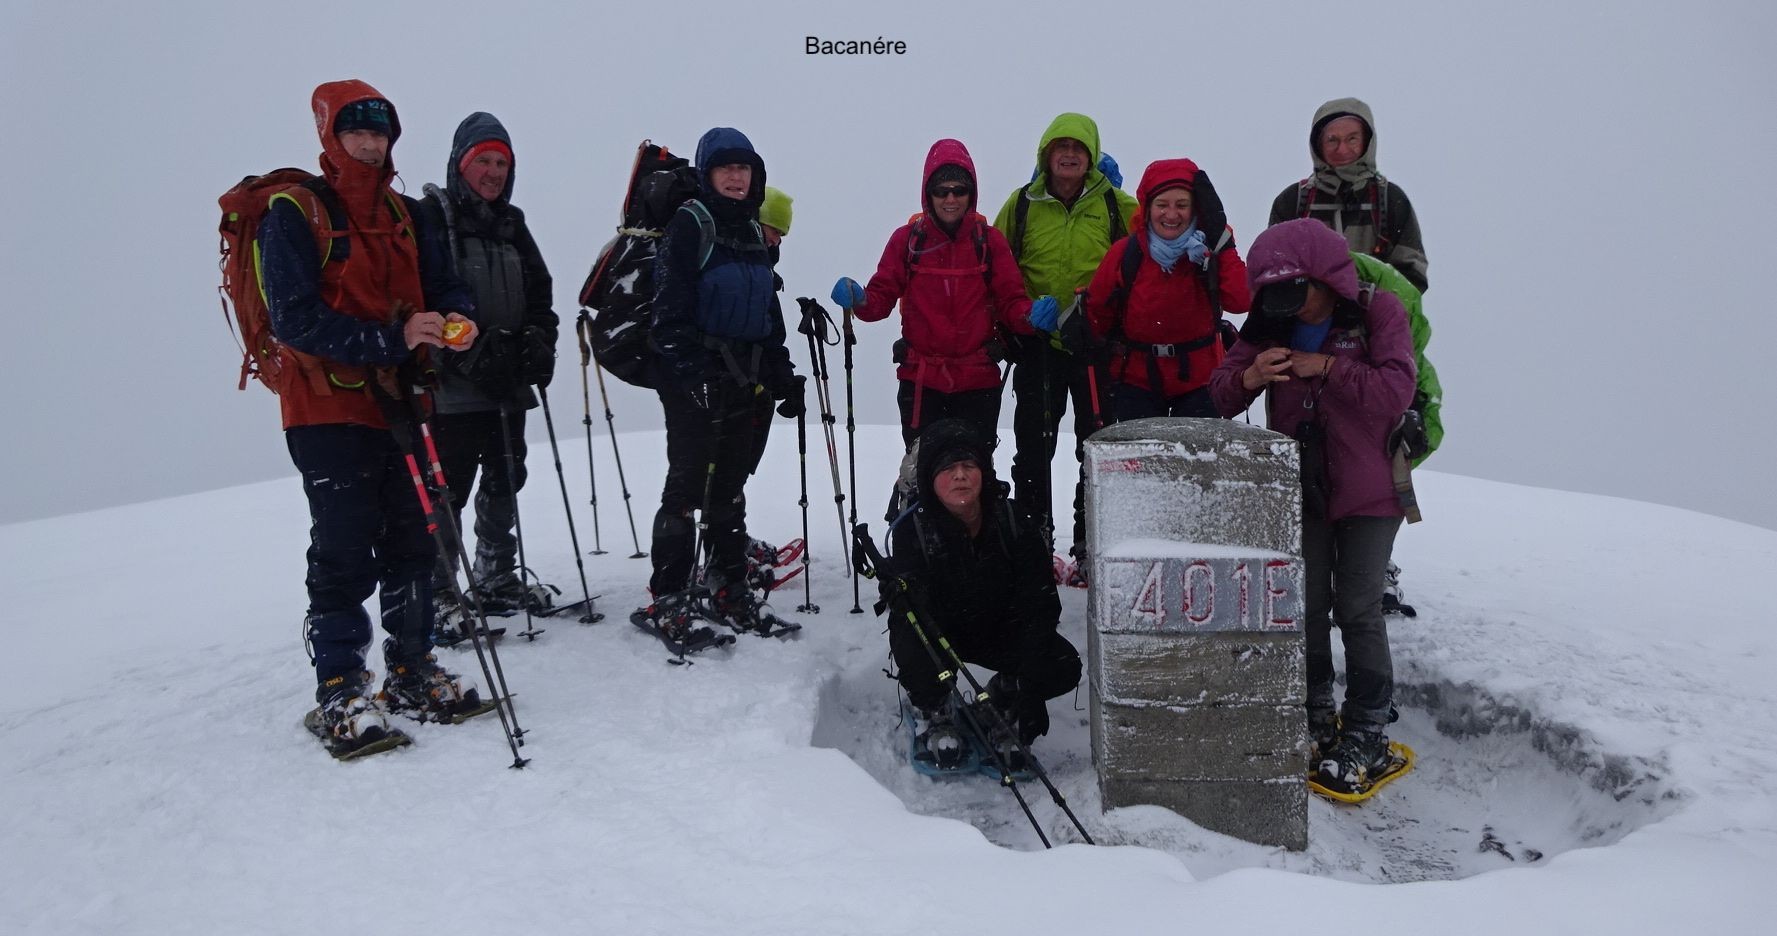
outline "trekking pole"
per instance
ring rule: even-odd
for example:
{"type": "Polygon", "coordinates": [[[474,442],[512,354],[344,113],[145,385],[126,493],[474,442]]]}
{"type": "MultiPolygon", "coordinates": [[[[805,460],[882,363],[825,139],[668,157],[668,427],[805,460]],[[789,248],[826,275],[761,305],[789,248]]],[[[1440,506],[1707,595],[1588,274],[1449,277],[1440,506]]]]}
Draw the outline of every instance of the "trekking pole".
{"type": "MultiPolygon", "coordinates": [[[[843,363],[845,374],[847,411],[846,428],[848,443],[848,457],[851,503],[850,523],[854,530],[858,523],[857,510],[857,499],[854,386],[853,381],[853,350],[856,340],[852,325],[852,310],[845,307],[842,311],[843,329],[843,363]]],[[[854,604],[850,614],[863,614],[859,596],[859,576],[854,563],[852,577],[854,604]]]]}
{"type": "Polygon", "coordinates": [[[534,627],[527,575],[529,570],[518,500],[516,460],[512,438],[509,414],[509,403],[503,400],[498,405],[508,494],[511,498],[518,557],[518,579],[522,592],[520,602],[526,619],[526,629],[518,635],[533,641],[544,632],[534,627]]]}
{"type": "MultiPolygon", "coordinates": [[[[551,613],[564,613],[576,607],[584,607],[584,612],[578,620],[582,623],[596,623],[603,619],[603,614],[595,611],[587,582],[583,559],[580,551],[562,464],[546,388],[538,384],[535,389],[539,395],[542,409],[545,416],[547,432],[560,488],[574,556],[583,592],[583,600],[555,610],[551,613]]],[[[595,549],[594,554],[603,554],[602,550],[595,549]]],[[[590,448],[590,432],[587,440],[590,448]]]]}
{"type": "Polygon", "coordinates": [[[837,338],[830,338],[831,314],[814,299],[804,297],[797,300],[803,312],[798,331],[806,335],[810,353],[811,369],[816,379],[817,400],[821,411],[822,426],[827,448],[837,518],[841,533],[840,544],[847,563],[851,562],[849,547],[850,536],[845,517],[845,494],[842,486],[837,455],[836,432],[837,419],[833,409],[830,384],[830,372],[826,356],[826,347],[837,342],[837,338]]]}
{"type": "Polygon", "coordinates": [[[806,439],[806,406],[797,415],[800,495],[799,504],[801,516],[804,548],[801,559],[803,565],[802,574],[805,584],[805,602],[797,607],[798,613],[819,613],[820,607],[812,602],[812,588],[808,567],[810,559],[807,541],[809,530],[808,509],[809,505],[808,492],[808,473],[806,463],[807,444],[806,439]]]}
{"type": "MultiPolygon", "coordinates": [[[[586,434],[587,458],[594,524],[595,545],[590,554],[603,556],[607,552],[602,549],[592,440],[593,424],[591,413],[589,383],[587,372],[592,362],[592,353],[588,335],[592,324],[592,316],[583,307],[575,324],[580,354],[583,398],[583,424],[586,434]]],[[[577,561],[580,556],[577,543],[575,547],[577,561]]],[[[557,453],[557,467],[560,474],[559,452],[557,453]]],[[[552,448],[555,442],[552,430],[551,436],[552,448]]],[[[544,408],[547,415],[547,402],[544,408]]]]}
{"type": "Polygon", "coordinates": [[[530,761],[519,754],[524,732],[518,725],[515,710],[491,641],[483,642],[486,620],[478,593],[472,587],[466,592],[457,581],[456,570],[469,568],[467,556],[454,515],[450,494],[429,431],[415,412],[403,411],[398,401],[378,395],[377,399],[388,418],[392,435],[402,453],[435,546],[446,556],[449,585],[460,606],[474,608],[476,619],[467,629],[484,678],[493,695],[504,733],[514,758],[512,768],[521,769],[530,761]],[[417,459],[412,434],[416,421],[420,426],[439,499],[436,505],[429,495],[417,459]]]}
{"type": "Polygon", "coordinates": [[[629,558],[635,559],[647,557],[647,553],[641,550],[631,507],[631,493],[627,486],[626,479],[614,425],[614,416],[611,409],[601,367],[594,360],[593,367],[600,392],[604,415],[612,446],[614,458],[620,482],[620,488],[635,550],[629,558]]]}
{"type": "Polygon", "coordinates": [[[929,615],[924,617],[914,608],[914,594],[906,578],[882,570],[883,558],[870,539],[867,526],[861,524],[854,529],[853,555],[858,557],[854,567],[862,576],[881,582],[891,591],[877,607],[879,613],[891,607],[906,621],[936,666],[940,684],[957,697],[958,707],[968,729],[991,756],[1001,776],[1001,784],[1011,792],[1046,849],[1052,845],[1023,795],[1009,765],[996,746],[990,743],[994,731],[1005,732],[1016,741],[1028,767],[1041,779],[1088,844],[1095,844],[1041,770],[1034,757],[1005,720],[986,692],[950,646],[943,632],[929,615]],[[955,680],[960,672],[974,691],[973,701],[963,693],[955,680]],[[984,709],[994,721],[994,726],[984,726],[977,714],[984,709]]]}

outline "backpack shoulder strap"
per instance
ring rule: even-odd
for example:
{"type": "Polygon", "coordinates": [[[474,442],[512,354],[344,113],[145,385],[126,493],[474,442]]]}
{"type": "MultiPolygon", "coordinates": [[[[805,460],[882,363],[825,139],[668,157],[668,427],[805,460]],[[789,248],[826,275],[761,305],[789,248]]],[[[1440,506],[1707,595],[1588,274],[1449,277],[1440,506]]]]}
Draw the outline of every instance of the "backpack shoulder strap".
{"type": "Polygon", "coordinates": [[[1107,211],[1109,230],[1108,242],[1113,243],[1127,236],[1128,232],[1121,216],[1120,206],[1116,197],[1117,189],[1108,185],[1104,192],[1104,197],[1107,211]]]}
{"type": "Polygon", "coordinates": [[[1017,201],[1014,211],[1013,233],[1010,243],[1010,248],[1015,259],[1021,263],[1027,224],[1027,219],[1030,202],[1027,188],[1022,187],[1018,190],[1017,201]]]}
{"type": "Polygon", "coordinates": [[[308,219],[314,233],[322,267],[332,261],[342,261],[349,256],[348,227],[343,205],[335,191],[321,177],[313,177],[308,180],[274,191],[268,199],[267,211],[280,200],[286,200],[308,219]],[[323,211],[326,215],[325,228],[322,219],[323,211]]]}
{"type": "Polygon", "coordinates": [[[908,250],[906,260],[909,279],[917,267],[922,254],[926,237],[925,219],[923,214],[914,219],[909,226],[908,250]]]}
{"type": "Polygon", "coordinates": [[[988,233],[989,225],[984,217],[977,217],[973,239],[978,262],[982,264],[984,282],[990,294],[992,289],[992,254],[988,241],[988,233]]]}
{"type": "Polygon", "coordinates": [[[938,531],[925,521],[921,511],[915,507],[911,512],[917,538],[926,564],[930,566],[938,564],[947,554],[938,531]]]}
{"type": "Polygon", "coordinates": [[[1112,308],[1120,312],[1125,308],[1129,294],[1139,273],[1140,265],[1145,255],[1140,243],[1140,239],[1134,235],[1127,235],[1124,239],[1126,243],[1125,249],[1120,261],[1118,282],[1109,301],[1112,308]]]}
{"type": "Polygon", "coordinates": [[[1297,203],[1295,217],[1300,218],[1309,217],[1312,202],[1313,186],[1313,177],[1308,177],[1299,182],[1297,188],[1297,203]]]}
{"type": "Polygon", "coordinates": [[[445,192],[433,183],[426,183],[422,189],[424,195],[435,202],[444,225],[448,244],[452,258],[461,257],[456,227],[455,211],[445,192]]]}
{"type": "Polygon", "coordinates": [[[707,207],[699,200],[694,198],[688,200],[681,205],[681,209],[689,212],[698,223],[700,232],[698,268],[701,270],[707,263],[713,251],[716,236],[714,220],[707,207]]]}

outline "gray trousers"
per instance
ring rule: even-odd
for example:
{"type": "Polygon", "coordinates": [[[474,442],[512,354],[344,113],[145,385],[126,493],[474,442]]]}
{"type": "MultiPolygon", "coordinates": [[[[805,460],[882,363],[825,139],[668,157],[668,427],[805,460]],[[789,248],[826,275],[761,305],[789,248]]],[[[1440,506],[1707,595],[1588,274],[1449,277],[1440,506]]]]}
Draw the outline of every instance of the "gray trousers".
{"type": "Polygon", "coordinates": [[[1393,669],[1381,601],[1385,586],[1385,572],[1402,518],[1364,516],[1331,521],[1303,519],[1303,552],[1306,581],[1307,704],[1310,711],[1334,708],[1334,675],[1330,628],[1338,626],[1345,653],[1347,689],[1341,718],[1346,729],[1382,732],[1390,720],[1393,695],[1393,669]]]}

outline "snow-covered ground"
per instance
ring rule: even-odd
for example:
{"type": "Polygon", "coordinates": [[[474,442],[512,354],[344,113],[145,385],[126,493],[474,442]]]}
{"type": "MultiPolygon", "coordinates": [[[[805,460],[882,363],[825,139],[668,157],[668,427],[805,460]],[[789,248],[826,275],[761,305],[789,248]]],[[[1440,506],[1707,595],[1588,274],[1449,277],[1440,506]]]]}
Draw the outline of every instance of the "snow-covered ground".
{"type": "MultiPolygon", "coordinates": [[[[1767,587],[1777,563],[1777,533],[1674,509],[1423,472],[1418,479],[1427,522],[1405,530],[1395,552],[1417,620],[1390,620],[1404,714],[1395,734],[1419,750],[1421,766],[1362,809],[1312,802],[1306,853],[1259,848],[1206,832],[1158,807],[1101,812],[1089,759],[1083,695],[1053,702],[1056,728],[1036,750],[1101,847],[1068,844],[1043,852],[1010,796],[985,781],[934,782],[906,771],[881,618],[851,614],[822,442],[811,430],[809,490],[815,614],[797,641],[751,639],[683,668],[623,619],[643,598],[648,565],[632,552],[608,440],[597,438],[601,555],[585,562],[605,623],[548,622],[541,640],[499,645],[532,764],[514,771],[497,720],[416,728],[413,748],[351,764],[333,763],[297,723],[313,688],[300,637],[307,516],[295,479],[0,527],[6,598],[0,736],[2,928],[31,933],[292,933],[442,929],[500,933],[892,933],[985,926],[1004,933],[1160,932],[1729,933],[1764,931],[1777,909],[1777,736],[1776,641],[1767,587]]],[[[573,595],[580,590],[547,451],[536,447],[524,507],[532,564],[573,595]]],[[[800,534],[794,426],[780,421],[762,474],[749,488],[754,534],[777,542],[800,534]]],[[[638,528],[646,535],[664,467],[659,433],[621,436],[638,528]]],[[[865,426],[858,434],[862,519],[879,513],[899,445],[893,429],[865,426]]],[[[594,545],[583,439],[562,444],[582,547],[594,545]]],[[[1039,793],[1032,806],[1054,839],[1077,842],[1055,806],[1039,793]]],[[[1065,595],[1064,633],[1083,644],[1084,592],[1065,595]]],[[[445,650],[444,659],[469,673],[473,656],[445,650]]],[[[786,612],[804,600],[798,586],[775,604],[786,612]]]]}

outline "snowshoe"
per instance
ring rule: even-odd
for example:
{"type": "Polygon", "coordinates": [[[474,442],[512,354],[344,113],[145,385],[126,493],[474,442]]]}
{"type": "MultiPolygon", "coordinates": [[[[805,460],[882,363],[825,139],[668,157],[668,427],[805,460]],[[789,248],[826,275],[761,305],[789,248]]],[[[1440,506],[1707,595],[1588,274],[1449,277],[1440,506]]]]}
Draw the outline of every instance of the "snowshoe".
{"type": "MultiPolygon", "coordinates": [[[[474,616],[472,611],[467,612],[452,598],[447,601],[440,597],[432,635],[433,645],[440,647],[453,647],[469,640],[469,628],[474,616]]],[[[478,633],[484,641],[489,641],[503,636],[507,632],[505,627],[488,627],[483,625],[478,633]]]]}
{"type": "Polygon", "coordinates": [[[751,540],[746,555],[746,581],[748,586],[763,596],[791,581],[803,572],[805,566],[798,566],[785,573],[780,572],[802,557],[806,548],[804,539],[797,538],[778,548],[758,539],[751,540]]]}
{"type": "Polygon", "coordinates": [[[735,635],[720,633],[706,623],[700,607],[707,593],[706,589],[698,587],[656,598],[649,606],[637,609],[629,616],[632,624],[660,640],[675,656],[674,663],[684,663],[687,656],[701,651],[734,643],[735,635]]]}
{"type": "Polygon", "coordinates": [[[483,701],[476,689],[462,678],[438,665],[435,657],[429,654],[419,660],[407,663],[392,663],[378,698],[389,712],[402,715],[421,722],[439,722],[458,724],[471,718],[493,711],[497,702],[493,700],[483,701]]]}
{"type": "Polygon", "coordinates": [[[1391,742],[1380,733],[1364,732],[1343,732],[1331,750],[1325,754],[1311,770],[1309,785],[1313,792],[1336,801],[1350,804],[1359,803],[1370,798],[1383,786],[1411,770],[1415,762],[1414,751],[1399,742],[1391,742]]]}
{"type": "Polygon", "coordinates": [[[973,775],[980,766],[980,752],[970,743],[956,720],[952,700],[935,710],[925,713],[904,702],[903,721],[909,728],[909,763],[917,773],[935,777],[973,775]]]}
{"type": "Polygon", "coordinates": [[[560,595],[562,591],[558,587],[539,582],[530,583],[515,575],[510,575],[491,581],[478,584],[476,588],[483,612],[489,615],[508,616],[517,614],[528,609],[534,615],[547,615],[552,613],[555,597],[560,595]]]}
{"type": "Polygon", "coordinates": [[[1002,780],[1009,776],[1013,781],[1024,782],[1034,777],[1024,752],[1010,735],[1002,736],[996,734],[992,740],[991,751],[981,751],[978,771],[991,779],[1002,780]],[[998,753],[998,760],[993,756],[998,753]]]}
{"type": "Polygon", "coordinates": [[[304,715],[303,724],[337,760],[351,760],[394,749],[412,743],[405,733],[390,727],[370,692],[370,673],[359,673],[351,676],[337,677],[322,685],[318,691],[320,704],[304,715]]]}
{"type": "Polygon", "coordinates": [[[712,618],[737,632],[747,632],[762,637],[784,637],[798,632],[803,625],[782,618],[771,612],[749,589],[726,586],[716,592],[711,602],[712,618]]]}
{"type": "Polygon", "coordinates": [[[1404,593],[1400,585],[1401,569],[1390,560],[1385,569],[1385,588],[1382,600],[1382,610],[1384,615],[1397,615],[1409,618],[1416,618],[1417,614],[1415,607],[1404,603],[1404,593]]]}

